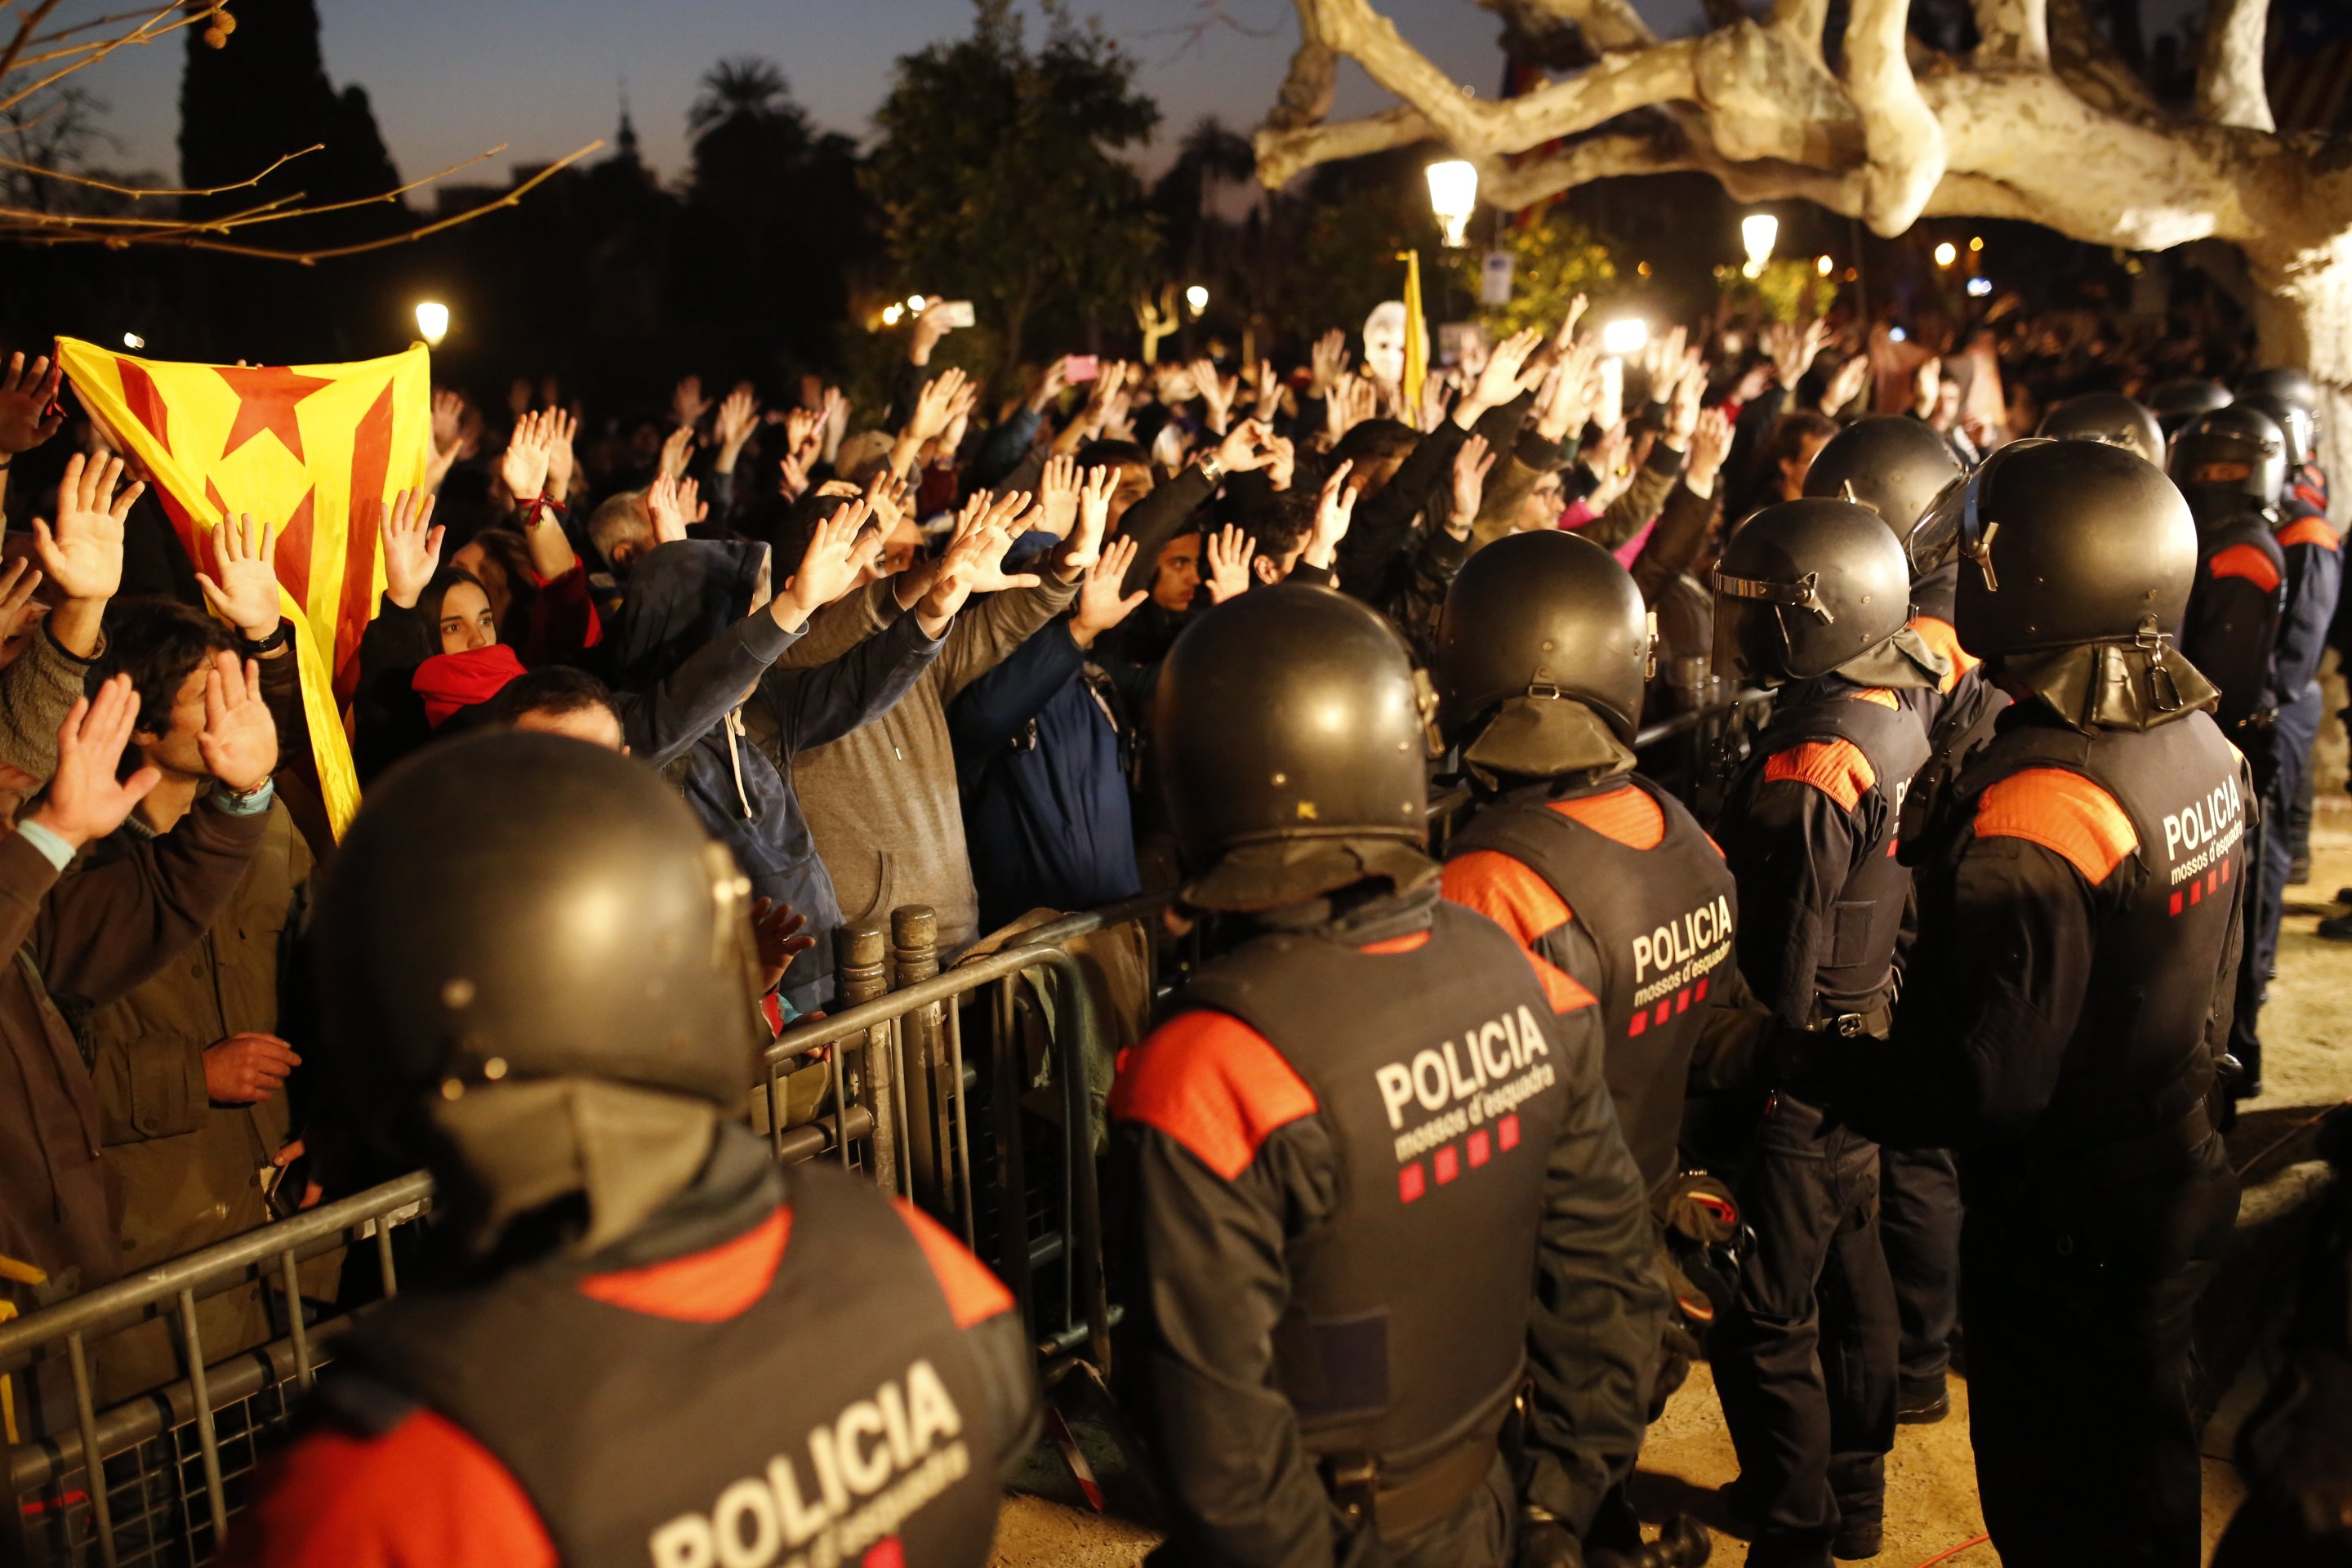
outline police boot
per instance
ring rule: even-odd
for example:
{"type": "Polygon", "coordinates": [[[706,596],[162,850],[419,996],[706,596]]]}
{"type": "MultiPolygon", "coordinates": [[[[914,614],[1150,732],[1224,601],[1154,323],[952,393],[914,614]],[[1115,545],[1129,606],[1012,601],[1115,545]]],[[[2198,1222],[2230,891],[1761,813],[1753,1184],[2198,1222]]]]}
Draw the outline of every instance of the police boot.
{"type": "Polygon", "coordinates": [[[1676,1514],[1664,1525],[1658,1539],[1630,1552],[1593,1551],[1585,1558],[1590,1568],[1699,1568],[1709,1561],[1713,1543],[1706,1529],[1688,1514],[1676,1514]]]}

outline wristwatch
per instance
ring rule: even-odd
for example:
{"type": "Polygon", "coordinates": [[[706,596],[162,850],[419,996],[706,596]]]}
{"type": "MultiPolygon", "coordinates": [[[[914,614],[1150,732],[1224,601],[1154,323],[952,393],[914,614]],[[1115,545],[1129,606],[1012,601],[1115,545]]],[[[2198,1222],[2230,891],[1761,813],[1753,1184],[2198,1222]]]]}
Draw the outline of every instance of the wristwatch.
{"type": "Polygon", "coordinates": [[[269,636],[258,640],[243,640],[242,652],[247,657],[257,658],[276,651],[290,643],[292,626],[289,620],[281,618],[277,626],[269,636]]]}
{"type": "Polygon", "coordinates": [[[1214,448],[1207,450],[1200,458],[1198,465],[1202,474],[1213,486],[1221,483],[1225,472],[1224,467],[1219,459],[1214,448]]]}

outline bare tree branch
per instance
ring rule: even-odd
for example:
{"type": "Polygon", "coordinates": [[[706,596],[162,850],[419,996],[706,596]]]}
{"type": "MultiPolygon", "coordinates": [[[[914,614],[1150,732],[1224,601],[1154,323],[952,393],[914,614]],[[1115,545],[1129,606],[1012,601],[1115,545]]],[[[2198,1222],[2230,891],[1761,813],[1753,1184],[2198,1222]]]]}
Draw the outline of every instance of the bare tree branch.
{"type": "MultiPolygon", "coordinates": [[[[290,162],[323,150],[323,142],[281,156],[250,179],[201,190],[128,186],[0,157],[0,166],[38,178],[53,180],[80,187],[97,190],[135,200],[164,198],[184,199],[209,197],[254,187],[290,162]]],[[[446,174],[495,154],[503,146],[454,167],[446,174]]]]}
{"type": "Polygon", "coordinates": [[[1467,96],[1429,59],[1403,39],[1389,18],[1372,10],[1368,0],[1316,0],[1320,36],[1332,47],[1358,60],[1378,82],[1421,110],[1440,135],[1473,159],[1519,152],[1598,125],[1623,112],[1672,99],[1695,97],[1697,40],[1687,38],[1605,56],[1592,68],[1569,79],[1514,98],[1490,102],[1467,96]]]}
{"type": "Polygon", "coordinates": [[[1428,120],[1417,110],[1401,107],[1366,119],[1332,124],[1309,124],[1292,129],[1278,128],[1272,121],[1254,135],[1260,181],[1268,187],[1279,187],[1298,173],[1316,164],[1381,152],[1430,139],[1435,133],[1428,120]]]}
{"type": "Polygon", "coordinates": [[[2046,68],[2052,63],[2047,0],[1975,0],[1974,11],[1980,39],[1976,58],[1982,63],[2046,68]]]}
{"type": "Polygon", "coordinates": [[[2199,118],[2210,124],[2273,132],[2277,129],[2264,83],[2263,64],[2269,0],[2212,0],[2208,15],[2203,49],[2196,88],[2196,110],[2199,118]]]}
{"type": "Polygon", "coordinates": [[[1771,29],[1809,52],[1815,61],[1823,59],[1822,40],[1827,20],[1828,0],[1774,0],[1770,24],[1771,29]]]}
{"type": "Polygon", "coordinates": [[[1866,155],[1864,220],[1881,236],[1901,235],[1917,219],[1946,170],[1944,131],[1920,92],[1907,58],[1909,0],[1854,0],[1845,36],[1845,79],[1849,95],[1861,117],[1866,155]]]}

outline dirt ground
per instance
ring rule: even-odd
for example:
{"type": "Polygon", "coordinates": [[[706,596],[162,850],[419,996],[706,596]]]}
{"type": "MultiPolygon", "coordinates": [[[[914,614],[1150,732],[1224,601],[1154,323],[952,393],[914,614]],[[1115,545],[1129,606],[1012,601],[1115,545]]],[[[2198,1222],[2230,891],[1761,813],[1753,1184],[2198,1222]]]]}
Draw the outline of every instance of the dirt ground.
{"type": "MultiPolygon", "coordinates": [[[[2346,794],[2347,753],[2342,730],[2331,719],[2323,736],[2309,883],[2290,889],[2275,979],[2263,1021],[2265,1094],[2251,1104],[2231,1147],[2241,1166],[2260,1160],[2250,1173],[2248,1209],[2259,1206],[2265,1185],[2283,1189],[2310,1173],[2295,1164],[2308,1121],[2352,1097],[2352,1051],[2344,1039],[2352,1013],[2352,945],[2325,942],[2314,931],[2319,917],[2346,909],[2332,895],[2352,884],[2352,797],[2346,794]]],[[[1968,1429],[1966,1382],[1954,1376],[1952,1415],[1937,1426],[1902,1427],[1887,1465],[1886,1546],[1875,1562],[1890,1568],[1915,1568],[1982,1533],[1968,1429]]],[[[1701,1364],[1650,1433],[1642,1458],[1635,1495],[1644,1518],[1655,1521],[1680,1509],[1715,1524],[1714,1489],[1736,1477],[1737,1466],[1707,1368],[1701,1364]]],[[[1118,1520],[1092,1516],[1040,1498],[1016,1495],[1007,1500],[992,1568],[1134,1568],[1154,1543],[1150,1533],[1118,1520]]],[[[2229,1456],[2233,1417],[2259,1390],[2259,1374],[2251,1371],[2231,1393],[2206,1437],[2204,1510],[2208,1554],[2242,1493],[2229,1456]]],[[[1734,1568],[1747,1561],[1746,1542],[1717,1530],[1712,1564],[1734,1568]]],[[[1976,1545],[1940,1560],[1955,1568],[1988,1568],[1999,1559],[1989,1545],[1976,1545]]],[[[2341,682],[2331,678],[2327,706],[2331,714],[2347,700],[2341,682]]]]}

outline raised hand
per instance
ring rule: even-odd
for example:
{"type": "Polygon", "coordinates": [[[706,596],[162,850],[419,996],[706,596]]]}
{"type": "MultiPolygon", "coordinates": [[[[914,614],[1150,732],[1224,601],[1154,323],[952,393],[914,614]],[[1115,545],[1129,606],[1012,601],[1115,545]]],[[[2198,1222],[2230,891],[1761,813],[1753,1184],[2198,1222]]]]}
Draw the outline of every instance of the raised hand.
{"type": "Polygon", "coordinates": [[[1150,596],[1147,589],[1128,595],[1121,591],[1139,549],[1133,538],[1122,538],[1113,542],[1088,571],[1071,616],[1069,630],[1073,641],[1081,648],[1089,648],[1100,635],[1121,623],[1150,596]]]}
{"type": "Polygon", "coordinates": [[[545,492],[551,464],[546,415],[527,412],[517,420],[500,464],[500,479],[518,507],[528,505],[545,492]]]}
{"type": "Polygon", "coordinates": [[[1730,451],[1735,427],[1720,408],[1704,410],[1699,416],[1692,437],[1685,480],[1694,493],[1704,498],[1711,494],[1714,480],[1730,451]]]}
{"type": "Polygon", "coordinates": [[[1238,391],[1238,379],[1221,376],[1213,362],[1205,357],[1192,362],[1189,367],[1193,383],[1204,405],[1207,426],[1212,432],[1221,436],[1226,432],[1230,420],[1232,405],[1238,391]]]}
{"type": "Polygon", "coordinates": [[[1338,546],[1349,531],[1358,492],[1347,483],[1353,465],[1351,460],[1339,463],[1326,479],[1318,497],[1317,513],[1307,543],[1301,554],[1302,562],[1326,571],[1332,569],[1338,546]]]}
{"type": "Polygon", "coordinates": [[[259,522],[248,513],[224,520],[211,531],[209,541],[214,574],[197,574],[196,581],[210,608],[250,642],[260,642],[275,634],[282,620],[278,578],[274,567],[274,552],[280,532],[276,525],[259,522]]]}
{"type": "Polygon", "coordinates": [[[771,611],[783,630],[797,630],[812,614],[841,597],[856,585],[873,555],[867,542],[879,546],[879,533],[869,535],[867,525],[873,515],[871,505],[862,497],[849,501],[818,522],[802,559],[783,592],[772,599],[771,611]]]}
{"type": "Polygon", "coordinates": [[[1011,491],[992,500],[983,491],[966,506],[963,516],[977,519],[976,530],[999,535],[992,549],[975,552],[971,569],[970,592],[983,593],[1038,585],[1043,579],[1033,574],[1006,574],[1003,569],[1003,557],[1023,531],[1014,525],[1030,508],[1033,498],[1029,492],[1011,491]]]}
{"type": "MultiPolygon", "coordinates": [[[[33,598],[43,575],[28,558],[19,557],[0,570],[0,650],[7,650],[46,614],[46,607],[33,598]]],[[[0,651],[0,666],[13,657],[13,653],[0,651]]]]}
{"type": "Polygon", "coordinates": [[[60,727],[58,739],[58,762],[43,802],[30,817],[74,849],[113,832],[162,779],[159,769],[144,765],[126,778],[118,779],[120,763],[131,737],[140,701],[129,674],[120,674],[102,683],[93,697],[76,700],[60,727]]]}
{"type": "Polygon", "coordinates": [[[688,523],[699,520],[698,484],[691,479],[681,480],[665,472],[655,479],[646,494],[657,544],[686,540],[688,523]]]}
{"type": "Polygon", "coordinates": [[[11,457],[51,439],[62,425],[64,416],[57,402],[62,376],[62,364],[53,364],[47,356],[37,356],[28,363],[23,353],[12,353],[0,378],[0,456],[11,457]]]}
{"type": "Polygon", "coordinates": [[[673,431],[665,441],[660,452],[658,474],[674,479],[682,479],[697,447],[692,426],[683,426],[673,431]]]}
{"type": "Polygon", "coordinates": [[[1273,460],[1274,454],[1269,443],[1270,430],[1264,421],[1252,417],[1234,426],[1216,448],[1216,458],[1227,473],[1249,472],[1265,468],[1273,460]]]}
{"type": "Polygon", "coordinates": [[[276,769],[279,748],[276,723],[261,694],[257,662],[240,662],[232,655],[223,651],[215,655],[205,677],[205,727],[198,738],[198,748],[210,775],[233,793],[244,793],[257,788],[276,769]]]}
{"type": "MultiPolygon", "coordinates": [[[[715,468],[721,472],[732,472],[737,458],[761,423],[761,409],[753,387],[747,382],[735,387],[719,405],[712,434],[718,447],[715,468]]],[[[812,426],[823,416],[815,411],[806,411],[812,426]]],[[[793,441],[795,447],[801,443],[797,435],[793,441]]]]}
{"type": "Polygon", "coordinates": [[[386,582],[385,597],[402,609],[413,609],[440,563],[445,530],[431,523],[436,499],[427,492],[404,490],[398,493],[384,512],[380,531],[386,582]]]}
{"type": "Polygon", "coordinates": [[[1832,378],[1822,405],[1823,413],[1834,414],[1853,402],[1862,390],[1870,374],[1870,362],[1867,353],[1857,353],[1842,363],[1832,378]]]}
{"type": "Polygon", "coordinates": [[[1041,515],[1035,526],[1062,539],[1068,539],[1078,518],[1080,497],[1079,473],[1075,459],[1066,456],[1049,457],[1042,471],[1037,496],[1041,515]]]}
{"type": "Polygon", "coordinates": [[[436,455],[446,451],[454,461],[459,441],[466,403],[462,395],[451,389],[437,388],[431,394],[432,443],[436,455]]]}
{"type": "Polygon", "coordinates": [[[905,438],[919,446],[937,438],[947,427],[951,419],[955,404],[966,389],[968,379],[961,369],[950,366],[928,382],[920,392],[905,431],[905,438]]]}
{"type": "Polygon", "coordinates": [[[1265,469],[1271,488],[1276,491],[1288,491],[1295,477],[1296,460],[1296,445],[1287,437],[1273,435],[1266,443],[1267,459],[1265,469]]]}
{"type": "Polygon", "coordinates": [[[1453,416],[1455,423],[1467,430],[1487,411],[1508,404],[1523,391],[1531,390],[1539,383],[1542,372],[1528,373],[1528,361],[1543,341],[1543,334],[1533,328],[1517,332],[1495,347],[1470,394],[1457,406],[1453,416]]]}
{"type": "Polygon", "coordinates": [[[1449,531],[1458,537],[1466,534],[1480,510],[1486,477],[1496,460],[1483,436],[1471,435],[1457,451],[1451,475],[1452,511],[1449,531]]]}
{"type": "Polygon", "coordinates": [[[1701,361],[1684,365],[1673,391],[1664,434],[1665,444],[1675,450],[1687,451],[1700,416],[1706,384],[1705,365],[1701,361]]]}
{"type": "Polygon", "coordinates": [[[545,493],[560,504],[568,498],[576,469],[575,440],[579,422],[572,414],[558,408],[551,408],[544,414],[542,427],[548,463],[545,493]]]}
{"type": "Polygon", "coordinates": [[[1553,336],[1552,342],[1556,351],[1565,353],[1575,340],[1575,329],[1590,306],[1586,294],[1580,292],[1572,297],[1560,326],[1553,336]]]}
{"type": "Polygon", "coordinates": [[[1776,322],[1767,326],[1759,336],[1760,345],[1772,361],[1782,388],[1793,393],[1799,382],[1813,363],[1828,337],[1827,322],[1817,319],[1800,327],[1792,323],[1776,322]]]}
{"type": "Polygon", "coordinates": [[[751,921],[762,985],[761,995],[774,990],[796,956],[815,947],[815,938],[803,934],[808,920],[788,904],[762,898],[755,900],[751,910],[751,921]]]}
{"type": "Polygon", "coordinates": [[[1203,580],[1213,604],[1222,604],[1245,591],[1250,585],[1252,561],[1256,552],[1256,542],[1236,525],[1228,523],[1222,530],[1208,534],[1204,541],[1204,556],[1209,570],[1203,580]]]}
{"type": "Polygon", "coordinates": [[[130,509],[146,488],[137,480],[117,493],[124,465],[119,457],[91,460],[78,453],[68,459],[59,488],[55,525],[36,518],[31,524],[37,555],[52,585],[68,599],[93,604],[110,599],[120,587],[125,524],[130,509]]]}
{"type": "Polygon", "coordinates": [[[928,309],[915,315],[910,340],[909,363],[918,366],[928,365],[932,353],[939,342],[952,329],[942,312],[928,309]]]}
{"type": "Polygon", "coordinates": [[[704,395],[702,384],[698,375],[689,374],[680,379],[673,390],[672,418],[675,425],[688,428],[694,426],[711,407],[710,400],[704,395]]]}
{"type": "Polygon", "coordinates": [[[1328,398],[1350,374],[1350,357],[1344,331],[1333,328],[1317,341],[1312,348],[1310,359],[1313,392],[1318,397],[1328,398]]]}
{"type": "Polygon", "coordinates": [[[1041,415],[1058,398],[1068,384],[1067,377],[1068,363],[1067,356],[1061,356],[1050,363],[1039,374],[1037,382],[1027,401],[1028,407],[1034,412],[1041,415]]]}
{"type": "Polygon", "coordinates": [[[846,435],[851,413],[850,402],[838,386],[828,385],[824,388],[820,407],[824,418],[822,450],[826,462],[836,462],[839,446],[846,435]]]}

